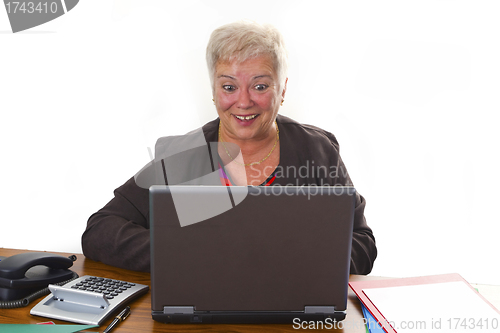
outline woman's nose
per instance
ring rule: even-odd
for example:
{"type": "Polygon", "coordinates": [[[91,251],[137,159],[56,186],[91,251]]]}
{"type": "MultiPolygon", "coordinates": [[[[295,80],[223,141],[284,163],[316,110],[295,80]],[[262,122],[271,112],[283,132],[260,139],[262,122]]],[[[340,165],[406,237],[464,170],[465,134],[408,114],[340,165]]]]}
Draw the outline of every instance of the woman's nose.
{"type": "Polygon", "coordinates": [[[238,108],[245,109],[246,109],[252,106],[252,100],[250,95],[248,91],[244,89],[241,89],[238,98],[238,104],[237,102],[238,108]]]}

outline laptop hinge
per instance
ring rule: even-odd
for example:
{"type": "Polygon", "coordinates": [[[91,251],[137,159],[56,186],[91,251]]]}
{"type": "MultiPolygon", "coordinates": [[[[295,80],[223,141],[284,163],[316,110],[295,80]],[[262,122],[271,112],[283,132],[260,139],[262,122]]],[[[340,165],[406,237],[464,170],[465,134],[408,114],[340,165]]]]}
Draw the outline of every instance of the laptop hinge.
{"type": "Polygon", "coordinates": [[[194,314],[194,307],[192,306],[164,306],[164,314],[194,314]]]}
{"type": "Polygon", "coordinates": [[[327,314],[333,314],[337,311],[335,311],[335,306],[305,306],[304,311],[304,313],[312,314],[316,313],[327,314]]]}

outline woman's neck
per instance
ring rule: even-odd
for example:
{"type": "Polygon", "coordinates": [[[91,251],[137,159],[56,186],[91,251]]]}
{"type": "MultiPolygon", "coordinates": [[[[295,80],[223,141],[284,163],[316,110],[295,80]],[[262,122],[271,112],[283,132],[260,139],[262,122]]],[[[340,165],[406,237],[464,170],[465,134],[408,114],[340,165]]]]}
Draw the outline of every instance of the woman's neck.
{"type": "MultiPolygon", "coordinates": [[[[279,138],[276,125],[274,122],[273,126],[269,129],[268,133],[265,137],[248,139],[249,140],[242,140],[238,139],[233,136],[226,133],[222,127],[219,140],[225,143],[234,144],[238,147],[246,164],[257,162],[266,157],[275,148],[278,143],[279,138]]],[[[230,154],[231,159],[235,158],[237,154],[230,154]]],[[[230,151],[234,151],[234,149],[229,149],[230,151]]]]}

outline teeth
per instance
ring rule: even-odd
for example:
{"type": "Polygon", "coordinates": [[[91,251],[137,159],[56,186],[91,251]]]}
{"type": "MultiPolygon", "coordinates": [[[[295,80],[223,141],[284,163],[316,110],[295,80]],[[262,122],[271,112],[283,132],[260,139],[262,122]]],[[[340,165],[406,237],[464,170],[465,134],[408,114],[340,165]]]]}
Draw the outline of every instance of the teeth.
{"type": "Polygon", "coordinates": [[[246,117],[235,115],[235,117],[241,120],[249,120],[254,119],[257,115],[246,116],[246,117]]]}

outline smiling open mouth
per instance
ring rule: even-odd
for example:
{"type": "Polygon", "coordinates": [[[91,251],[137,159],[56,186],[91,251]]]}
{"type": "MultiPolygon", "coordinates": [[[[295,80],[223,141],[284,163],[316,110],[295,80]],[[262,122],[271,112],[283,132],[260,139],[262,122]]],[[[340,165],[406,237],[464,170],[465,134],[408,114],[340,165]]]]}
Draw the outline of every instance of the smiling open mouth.
{"type": "Polygon", "coordinates": [[[251,120],[257,117],[259,115],[257,114],[253,114],[255,115],[243,116],[233,115],[238,119],[243,121],[247,120],[245,121],[251,120]]]}

